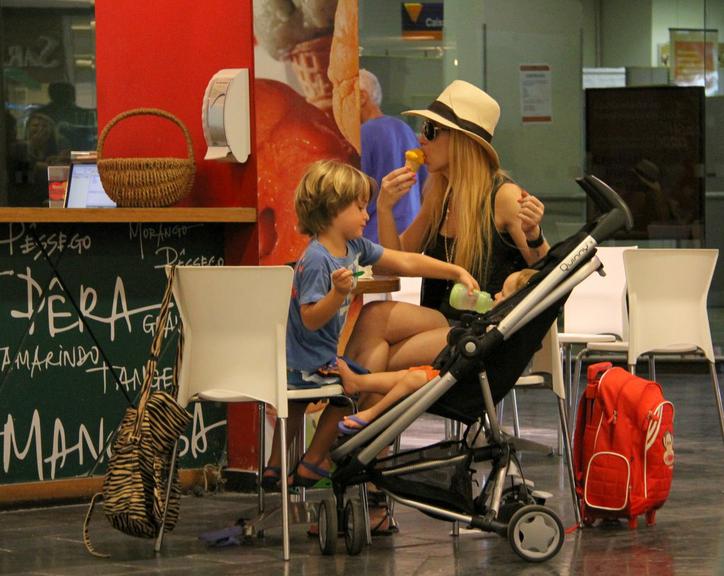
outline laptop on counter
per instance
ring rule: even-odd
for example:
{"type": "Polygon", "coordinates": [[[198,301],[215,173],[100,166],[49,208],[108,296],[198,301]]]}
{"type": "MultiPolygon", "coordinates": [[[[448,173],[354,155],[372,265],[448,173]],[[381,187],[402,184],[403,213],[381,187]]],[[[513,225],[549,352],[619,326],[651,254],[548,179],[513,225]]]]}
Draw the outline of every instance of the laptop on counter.
{"type": "Polygon", "coordinates": [[[103,188],[98,171],[96,163],[73,163],[71,166],[65,205],[66,208],[112,208],[116,207],[116,203],[107,195],[103,188]]]}

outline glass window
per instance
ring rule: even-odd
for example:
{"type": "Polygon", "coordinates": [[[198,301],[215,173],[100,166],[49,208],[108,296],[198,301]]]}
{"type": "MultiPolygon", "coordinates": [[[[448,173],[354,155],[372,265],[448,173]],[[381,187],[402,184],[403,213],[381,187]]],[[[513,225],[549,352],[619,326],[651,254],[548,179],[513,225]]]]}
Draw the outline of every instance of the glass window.
{"type": "Polygon", "coordinates": [[[2,77],[0,84],[4,104],[3,115],[0,121],[0,156],[5,160],[0,165],[0,206],[48,206],[48,165],[68,164],[71,150],[95,150],[97,137],[95,65],[95,26],[92,0],[63,2],[46,0],[36,2],[0,0],[0,45],[2,49],[2,77]]]}

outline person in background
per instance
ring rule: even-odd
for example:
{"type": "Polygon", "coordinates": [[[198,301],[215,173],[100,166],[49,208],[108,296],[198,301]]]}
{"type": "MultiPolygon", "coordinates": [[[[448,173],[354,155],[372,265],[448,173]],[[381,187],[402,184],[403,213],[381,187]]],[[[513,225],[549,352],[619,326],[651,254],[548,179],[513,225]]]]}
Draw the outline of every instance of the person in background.
{"type": "Polygon", "coordinates": [[[70,147],[67,141],[58,134],[53,119],[37,111],[33,111],[28,118],[25,127],[25,141],[17,141],[13,154],[15,167],[11,176],[9,188],[8,203],[12,206],[43,206],[48,204],[48,181],[47,168],[49,164],[60,163],[68,163],[70,155],[70,147]]]}
{"type": "Polygon", "coordinates": [[[88,150],[95,149],[97,128],[95,115],[94,111],[76,105],[76,93],[75,86],[68,82],[51,82],[48,87],[49,103],[37,109],[38,112],[50,118],[55,122],[59,134],[68,141],[72,150],[88,150]]]}
{"type": "MultiPolygon", "coordinates": [[[[393,170],[405,165],[405,151],[418,147],[417,137],[412,129],[400,119],[384,115],[381,108],[383,94],[380,84],[376,76],[367,70],[361,68],[359,73],[360,87],[361,155],[361,168],[364,173],[374,178],[379,185],[383,177],[393,170]]],[[[408,193],[396,203],[393,210],[397,233],[402,233],[414,219],[420,209],[422,188],[427,176],[427,169],[422,165],[417,176],[417,181],[412,184],[408,193]]],[[[374,242],[378,241],[376,198],[372,198],[368,207],[370,218],[363,235],[374,242]]]]}

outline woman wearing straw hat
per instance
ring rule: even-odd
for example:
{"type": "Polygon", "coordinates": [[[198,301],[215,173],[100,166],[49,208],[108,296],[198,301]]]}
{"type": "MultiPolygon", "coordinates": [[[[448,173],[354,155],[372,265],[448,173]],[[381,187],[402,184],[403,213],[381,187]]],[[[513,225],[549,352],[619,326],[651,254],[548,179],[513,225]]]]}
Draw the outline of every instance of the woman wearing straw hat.
{"type": "MultiPolygon", "coordinates": [[[[386,247],[426,253],[439,259],[454,262],[466,268],[478,281],[482,289],[494,294],[501,289],[503,281],[510,273],[536,261],[546,254],[548,248],[539,224],[543,215],[543,205],[538,199],[527,194],[501,170],[499,158],[492,144],[493,134],[500,115],[500,109],[496,101],[485,92],[465,81],[457,80],[449,85],[427,109],[404,112],[424,119],[420,140],[430,174],[430,180],[425,188],[423,205],[418,216],[403,234],[398,236],[391,220],[392,208],[414,183],[415,175],[404,168],[392,172],[382,179],[378,202],[380,242],[386,247]]],[[[422,304],[440,310],[449,318],[456,318],[456,312],[447,305],[450,287],[444,282],[423,282],[422,304]]]]}
{"type": "MultiPolygon", "coordinates": [[[[493,294],[501,290],[505,278],[511,273],[535,262],[547,253],[549,248],[539,225],[545,211],[541,202],[521,189],[500,168],[499,158],[491,142],[501,112],[497,102],[481,89],[457,79],[449,85],[427,109],[405,112],[424,118],[420,142],[429,172],[423,195],[423,203],[417,217],[399,237],[396,231],[392,207],[410,188],[416,175],[405,167],[393,171],[383,178],[377,202],[380,243],[386,247],[413,252],[423,252],[439,259],[451,261],[465,268],[475,277],[482,289],[493,294]]],[[[372,302],[364,306],[346,349],[346,355],[373,372],[398,369],[431,362],[445,345],[449,318],[454,318],[456,313],[448,304],[449,286],[444,282],[423,281],[422,308],[402,302],[372,302]]]]}

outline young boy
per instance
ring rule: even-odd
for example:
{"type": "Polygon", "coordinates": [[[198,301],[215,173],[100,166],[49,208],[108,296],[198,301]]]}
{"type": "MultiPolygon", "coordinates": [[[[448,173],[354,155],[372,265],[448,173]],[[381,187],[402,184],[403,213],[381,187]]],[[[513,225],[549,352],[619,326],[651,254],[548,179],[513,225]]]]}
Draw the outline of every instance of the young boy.
{"type": "MultiPolygon", "coordinates": [[[[309,388],[340,381],[337,363],[337,348],[340,334],[346,318],[359,266],[377,265],[394,274],[402,276],[419,276],[460,282],[472,290],[478,288],[476,280],[462,267],[422,255],[385,249],[361,236],[369,219],[366,206],[376,186],[375,181],[352,166],[331,160],[323,160],[311,164],[295,191],[295,206],[299,231],[311,237],[310,242],[295,268],[286,337],[288,386],[309,388]]],[[[344,414],[344,408],[329,405],[325,408],[309,450],[302,458],[293,474],[293,485],[310,486],[327,473],[320,465],[327,455],[316,447],[329,447],[336,435],[336,425],[344,414]],[[307,475],[297,473],[300,466],[307,470],[307,475]],[[331,433],[331,441],[325,437],[331,433]],[[312,479],[309,473],[318,477],[312,479]]],[[[278,481],[280,456],[276,429],[275,438],[264,480],[268,486],[278,481]]],[[[289,431],[297,430],[304,413],[305,404],[292,403],[289,413],[289,431]]]]}
{"type": "MultiPolygon", "coordinates": [[[[361,374],[357,373],[350,368],[343,359],[338,359],[339,372],[342,378],[345,394],[354,395],[361,392],[365,393],[370,392],[384,394],[382,399],[369,408],[347,416],[338,425],[339,431],[346,435],[353,435],[363,428],[400,400],[416,391],[440,373],[430,366],[420,366],[412,367],[406,370],[361,374]]],[[[532,269],[525,269],[511,273],[506,278],[500,292],[495,295],[493,307],[497,305],[527,284],[529,279],[538,272],[532,269]]]]}

